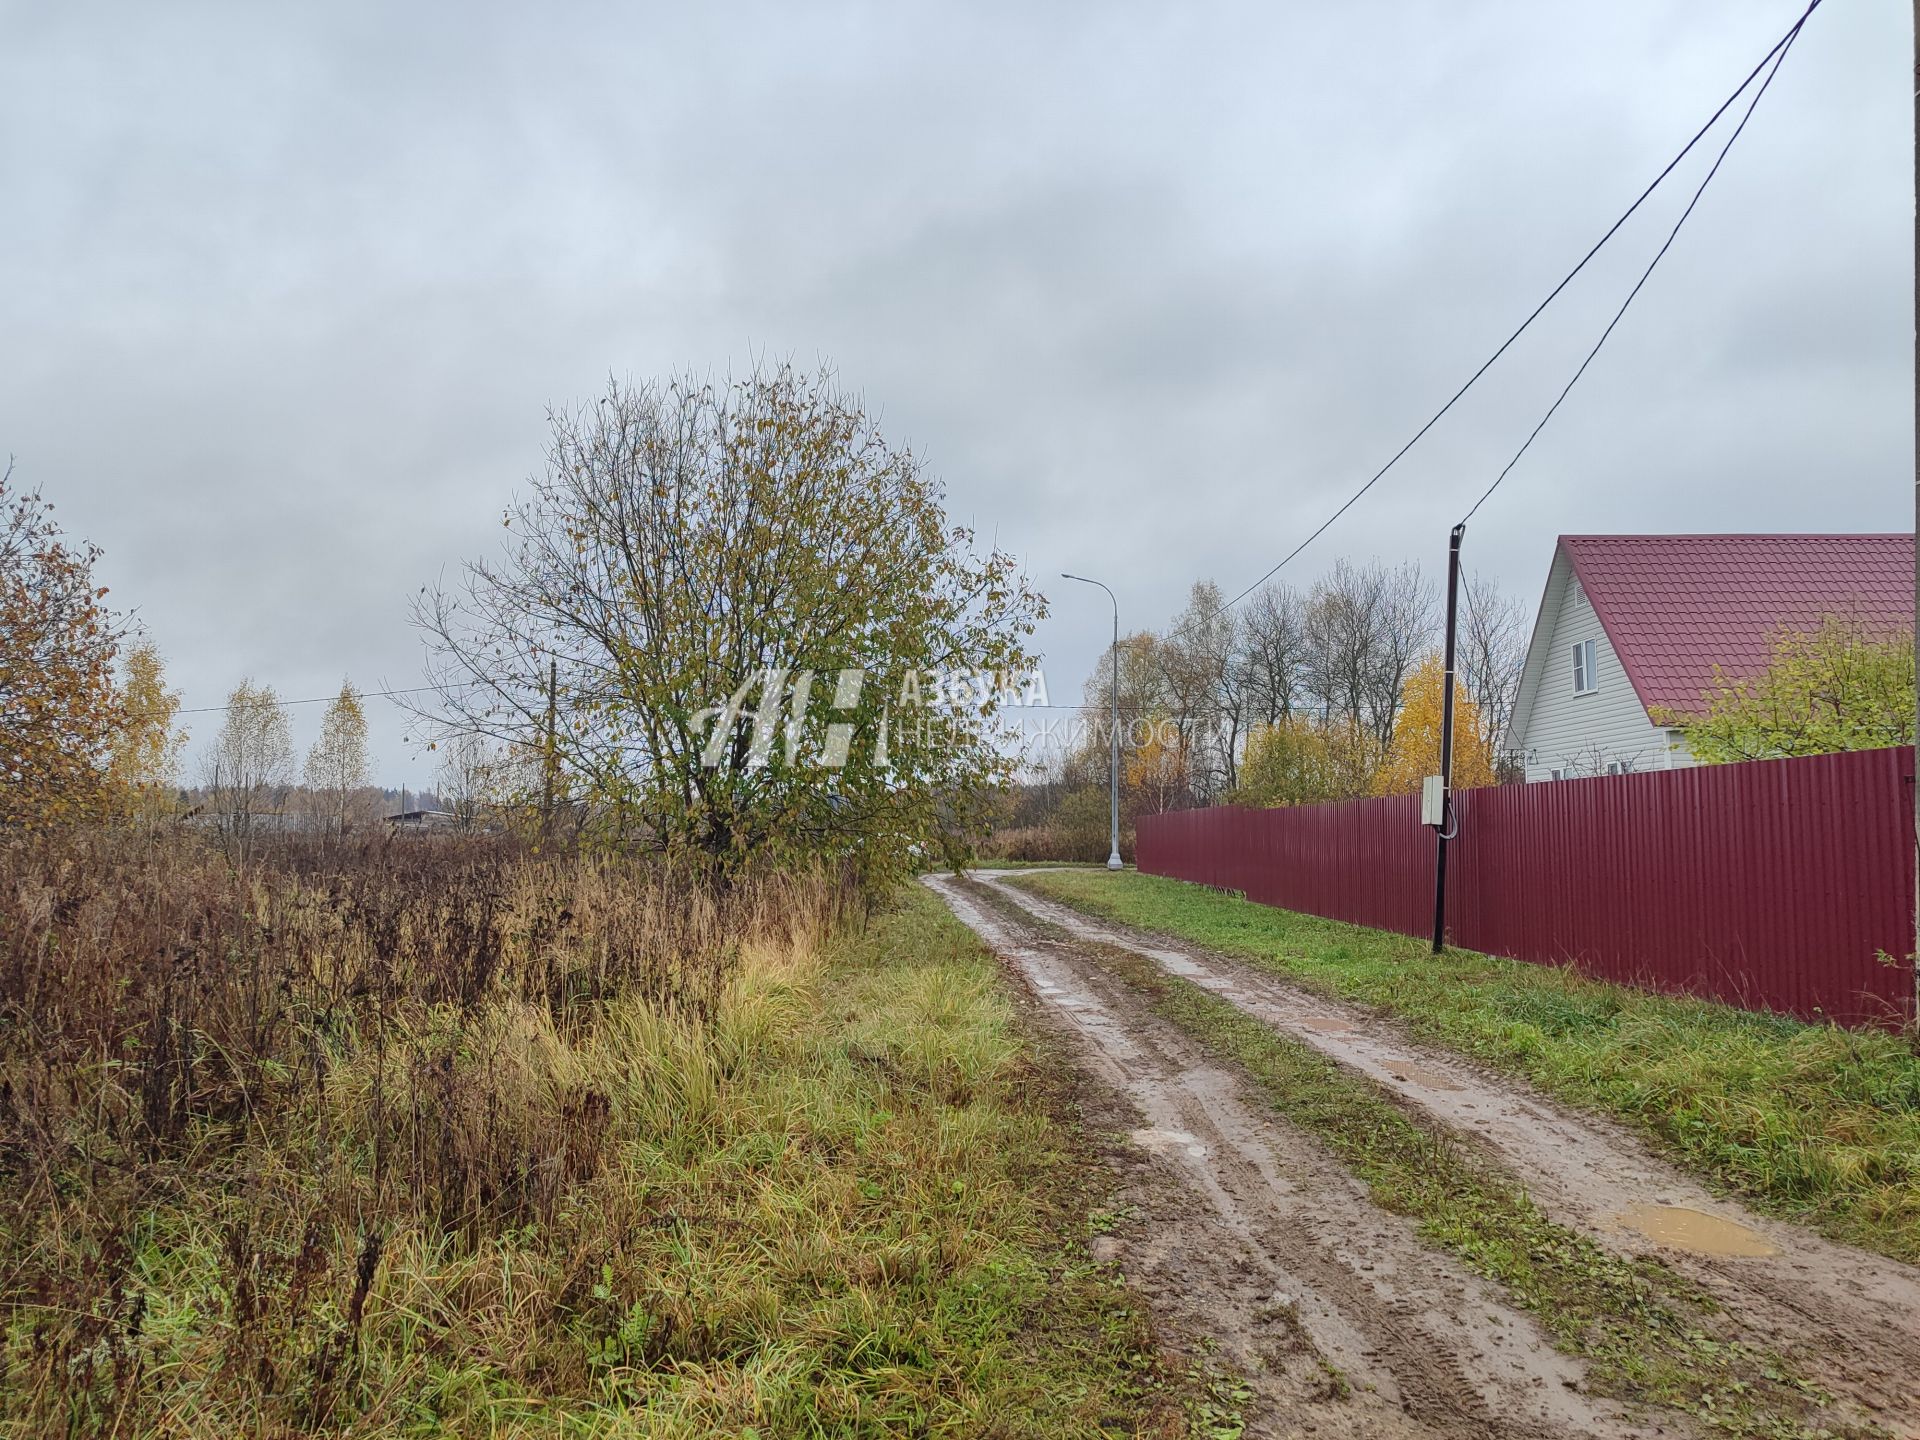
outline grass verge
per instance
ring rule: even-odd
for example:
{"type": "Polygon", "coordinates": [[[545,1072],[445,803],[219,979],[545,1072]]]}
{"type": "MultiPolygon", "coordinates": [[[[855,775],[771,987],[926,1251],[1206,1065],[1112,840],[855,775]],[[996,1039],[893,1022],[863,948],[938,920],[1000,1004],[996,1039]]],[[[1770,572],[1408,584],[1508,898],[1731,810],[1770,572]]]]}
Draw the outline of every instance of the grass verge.
{"type": "MultiPolygon", "coordinates": [[[[1152,1010],[1245,1074],[1277,1111],[1321,1140],[1368,1189],[1373,1203],[1414,1220],[1422,1237],[1502,1287],[1515,1303],[1535,1316],[1558,1349],[1588,1361],[1588,1385],[1598,1394],[1685,1411],[1723,1433],[1778,1439],[1855,1433],[1824,1414],[1829,1398],[1794,1376],[1781,1360],[1731,1339],[1711,1298],[1654,1259],[1620,1257],[1542,1215],[1511,1175],[1408,1115],[1385,1091],[1188,981],[1167,974],[1151,961],[1115,947],[1094,946],[1104,968],[1142,996],[1152,1010]]],[[[1004,909],[1007,904],[987,892],[982,902],[1004,909]]],[[[1051,928],[1020,912],[1021,922],[1051,928]]]]}
{"type": "Polygon", "coordinates": [[[1105,871],[1105,861],[1015,859],[1011,858],[983,858],[974,862],[978,868],[989,870],[1035,870],[1048,869],[1105,871]]]}
{"type": "Polygon", "coordinates": [[[1434,958],[1420,940],[1263,906],[1199,886],[1151,875],[1078,872],[1024,876],[1020,882],[1083,911],[1206,946],[1330,995],[1371,1005],[1404,1019],[1417,1034],[1532,1081],[1562,1099],[1625,1119],[1655,1138],[1692,1172],[1749,1197],[1770,1212],[1813,1225],[1831,1237],[1910,1262],[1920,1262],[1920,1061],[1899,1036],[1853,1031],[1589,980],[1574,971],[1453,950],[1434,958]]]}

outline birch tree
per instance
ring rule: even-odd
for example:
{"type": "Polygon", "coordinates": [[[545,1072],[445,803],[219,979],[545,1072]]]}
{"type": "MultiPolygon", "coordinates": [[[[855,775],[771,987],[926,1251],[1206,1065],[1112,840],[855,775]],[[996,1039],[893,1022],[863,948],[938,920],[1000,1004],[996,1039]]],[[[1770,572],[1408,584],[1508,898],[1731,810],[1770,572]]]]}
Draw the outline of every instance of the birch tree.
{"type": "Polygon", "coordinates": [[[340,692],[328,706],[322,720],[320,736],[306,757],[305,778],[307,785],[322,802],[335,833],[344,833],[353,793],[366,784],[369,777],[367,745],[368,728],[362,698],[349,680],[344,680],[340,692]]]}
{"type": "Polygon", "coordinates": [[[1307,648],[1306,687],[1325,719],[1341,717],[1366,728],[1383,746],[1390,741],[1405,682],[1414,664],[1431,647],[1435,615],[1434,590],[1415,563],[1390,568],[1376,562],[1364,566],[1342,559],[1312,589],[1304,617],[1307,648]]]}
{"type": "MultiPolygon", "coordinates": [[[[1380,795],[1418,792],[1426,776],[1440,774],[1444,712],[1445,674],[1443,657],[1436,653],[1419,662],[1408,679],[1406,694],[1390,745],[1373,779],[1373,792],[1380,795]]],[[[1452,782],[1454,789],[1479,788],[1496,784],[1494,756],[1476,703],[1456,674],[1452,782]]]]}
{"type": "Polygon", "coordinates": [[[229,696],[221,729],[201,765],[215,815],[244,853],[250,849],[257,821],[292,777],[293,753],[288,719],[271,686],[255,684],[244,678],[229,696]]]}
{"type": "Polygon", "coordinates": [[[167,687],[160,650],[149,640],[143,640],[125,654],[121,687],[122,724],[110,742],[109,773],[126,815],[149,826],[175,809],[180,752],[188,736],[174,725],[182,696],[167,687]]]}

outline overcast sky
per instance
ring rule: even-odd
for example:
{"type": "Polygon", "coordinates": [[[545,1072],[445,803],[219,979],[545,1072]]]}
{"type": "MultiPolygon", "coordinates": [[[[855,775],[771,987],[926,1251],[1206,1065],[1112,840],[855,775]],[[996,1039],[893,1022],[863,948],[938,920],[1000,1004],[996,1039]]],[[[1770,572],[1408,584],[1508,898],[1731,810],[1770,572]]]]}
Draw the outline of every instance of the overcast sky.
{"type": "MultiPolygon", "coordinates": [[[[1072,568],[1112,583],[1128,627],[1163,624],[1195,577],[1247,585],[1391,454],[1572,264],[1798,14],[1801,0],[1608,0],[1604,3],[931,5],[58,4],[0,0],[0,449],[105,556],[104,578],[161,645],[189,706],[215,705],[246,674],[292,697],[419,683],[419,646],[404,609],[421,584],[500,543],[499,511],[540,461],[546,408],[589,398],[607,377],[746,368],[756,356],[825,359],[946,482],[953,516],[1018,554],[1055,603],[1041,636],[1053,698],[1071,701],[1109,629],[1104,596],[1050,578],[1072,568]]],[[[1558,532],[1901,529],[1912,525],[1912,199],[1909,8],[1896,0],[1826,0],[1669,257],[1569,404],[1471,530],[1470,565],[1535,601],[1558,532]]],[[[1340,555],[1443,564],[1447,529],[1537,420],[1686,201],[1664,191],[1455,415],[1287,573],[1303,583],[1340,555]]],[[[380,776],[417,785],[432,775],[383,701],[372,713],[380,776]]],[[[320,709],[295,711],[303,745],[320,709]]]]}

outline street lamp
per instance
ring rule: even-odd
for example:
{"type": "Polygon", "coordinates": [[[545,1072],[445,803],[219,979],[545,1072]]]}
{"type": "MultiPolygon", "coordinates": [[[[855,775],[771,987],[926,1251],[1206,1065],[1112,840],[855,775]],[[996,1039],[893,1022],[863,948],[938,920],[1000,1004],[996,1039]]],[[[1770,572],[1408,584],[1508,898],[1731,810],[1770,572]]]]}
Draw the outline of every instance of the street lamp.
{"type": "Polygon", "coordinates": [[[1117,599],[1111,589],[1102,582],[1062,572],[1062,578],[1097,586],[1107,593],[1113,605],[1113,640],[1111,670],[1112,718],[1110,729],[1111,799],[1111,848],[1106,867],[1111,871],[1118,871],[1124,867],[1120,853],[1119,800],[1120,753],[1118,692],[1119,640],[1117,599]]]}

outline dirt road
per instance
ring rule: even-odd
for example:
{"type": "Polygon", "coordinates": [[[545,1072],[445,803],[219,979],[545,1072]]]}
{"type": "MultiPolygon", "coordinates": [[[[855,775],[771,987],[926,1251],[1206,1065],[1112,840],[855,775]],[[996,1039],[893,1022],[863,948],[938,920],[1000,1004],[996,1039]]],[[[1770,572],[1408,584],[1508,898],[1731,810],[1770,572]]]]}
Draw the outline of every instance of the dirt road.
{"type": "Polygon", "coordinates": [[[1376,1016],[1299,990],[1239,962],[1090,918],[980,871],[981,892],[943,876],[929,883],[1028,985],[1040,1019],[1071,1034],[1088,1070],[1113,1097],[1115,1128],[1130,1131],[1130,1153],[1119,1156],[1141,1215],[1115,1247],[1124,1274],[1176,1330],[1217,1343],[1254,1388],[1257,1433],[1375,1436],[1611,1436],[1685,1432],[1667,1411],[1654,1419],[1583,1391],[1581,1363],[1555,1351],[1533,1320],[1490,1285],[1417,1237],[1411,1222],[1380,1210],[1332,1156],[1101,966],[1098,946],[1125,948],[1387,1088],[1405,1105],[1495,1157],[1553,1219],[1622,1254],[1653,1253],[1714,1295],[1751,1343],[1792,1359],[1798,1372],[1836,1395],[1846,1411],[1904,1435],[1920,1435],[1920,1272],[1748,1213],[1680,1175],[1619,1126],[1560,1106],[1522,1084],[1415,1042],[1376,1016]]]}

